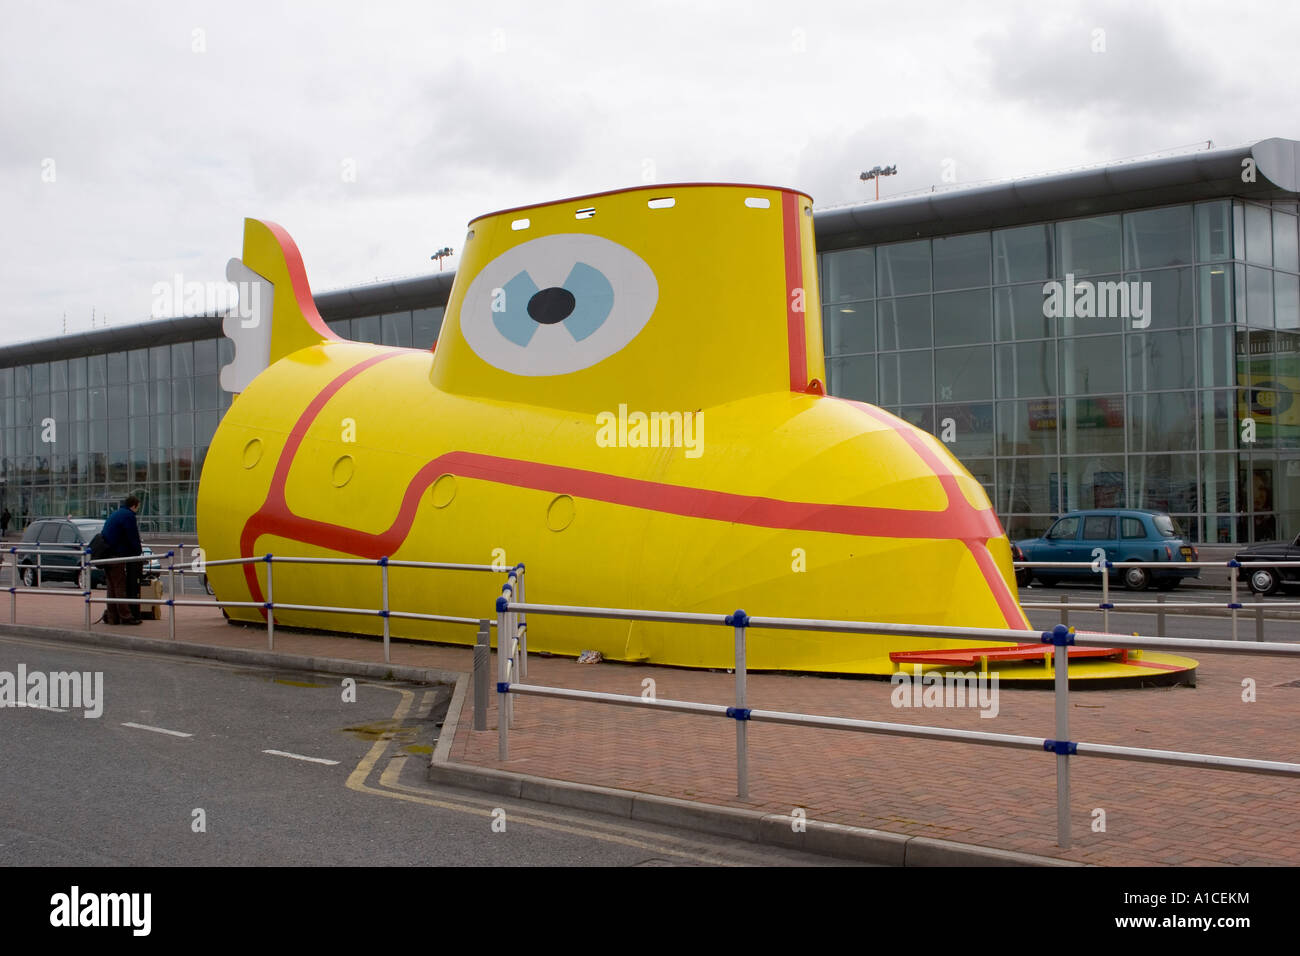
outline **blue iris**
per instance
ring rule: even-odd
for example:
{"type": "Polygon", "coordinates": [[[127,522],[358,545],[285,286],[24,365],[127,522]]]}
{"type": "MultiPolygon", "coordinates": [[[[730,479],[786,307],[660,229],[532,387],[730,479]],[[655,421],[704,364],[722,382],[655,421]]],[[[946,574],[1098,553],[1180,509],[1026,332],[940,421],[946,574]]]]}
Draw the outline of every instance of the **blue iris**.
{"type": "Polygon", "coordinates": [[[576,341],[581,341],[595,332],[609,317],[614,301],[613,287],[603,273],[586,263],[576,262],[562,286],[540,290],[527,271],[522,271],[503,285],[505,310],[493,312],[493,323],[502,336],[521,347],[527,347],[540,324],[561,324],[576,341]]]}

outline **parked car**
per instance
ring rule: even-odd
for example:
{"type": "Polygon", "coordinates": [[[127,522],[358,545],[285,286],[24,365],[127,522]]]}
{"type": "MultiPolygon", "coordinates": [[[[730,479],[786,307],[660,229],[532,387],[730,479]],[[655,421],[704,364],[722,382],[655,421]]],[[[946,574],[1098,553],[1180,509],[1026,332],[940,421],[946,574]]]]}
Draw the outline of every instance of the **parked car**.
{"type": "MultiPolygon", "coordinates": [[[[88,518],[42,518],[34,520],[27,528],[17,552],[18,575],[24,587],[36,587],[44,581],[60,581],[77,582],[79,578],[81,555],[90,542],[103,528],[104,519],[88,518]],[[28,549],[54,553],[24,553],[24,548],[28,549]]],[[[141,583],[147,583],[161,575],[161,566],[156,558],[144,563],[141,583]]],[[[93,567],[91,573],[91,587],[100,588],[107,586],[103,567],[93,567]]],[[[153,551],[145,545],[142,550],[144,555],[151,556],[153,551]]]]}
{"type": "MultiPolygon", "coordinates": [[[[1015,542],[1030,561],[1093,562],[1101,549],[1112,564],[1111,576],[1129,590],[1143,590],[1154,583],[1159,590],[1171,590],[1185,578],[1199,577],[1199,568],[1176,567],[1198,559],[1198,551],[1173,518],[1166,513],[1142,509],[1098,509],[1072,512],[1056,520],[1043,537],[1015,542]],[[1124,567],[1129,562],[1169,562],[1170,568],[1124,567]]],[[[1087,580],[1097,576],[1087,565],[1077,568],[1032,568],[1033,578],[1049,588],[1061,580],[1087,580]]]]}
{"type": "MultiPolygon", "coordinates": [[[[1027,587],[1032,581],[1033,575],[1032,569],[1028,568],[1015,568],[1015,579],[1018,587],[1021,588],[1027,587]]],[[[1028,560],[1022,550],[1016,543],[1012,542],[1011,545],[1012,561],[1017,562],[1023,562],[1028,560]]]]}
{"type": "MultiPolygon", "coordinates": [[[[1300,567],[1242,569],[1253,592],[1263,595],[1273,594],[1280,589],[1300,588],[1300,567]]],[[[1300,534],[1292,542],[1272,542],[1255,544],[1240,551],[1234,556],[1237,561],[1243,563],[1255,563],[1263,561],[1300,561],[1300,534]]]]}

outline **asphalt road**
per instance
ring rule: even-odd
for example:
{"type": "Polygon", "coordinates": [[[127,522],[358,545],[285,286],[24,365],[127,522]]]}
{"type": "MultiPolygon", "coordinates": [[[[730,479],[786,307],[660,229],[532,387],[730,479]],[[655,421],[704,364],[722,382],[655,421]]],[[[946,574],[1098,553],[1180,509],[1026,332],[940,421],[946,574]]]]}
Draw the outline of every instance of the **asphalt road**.
{"type": "Polygon", "coordinates": [[[449,688],[357,679],[355,702],[347,702],[339,676],[287,672],[2,636],[0,640],[0,673],[74,671],[103,673],[102,715],[88,718],[83,709],[0,708],[0,865],[112,866],[117,865],[847,865],[842,861],[565,809],[431,786],[423,777],[449,699],[449,688]]]}

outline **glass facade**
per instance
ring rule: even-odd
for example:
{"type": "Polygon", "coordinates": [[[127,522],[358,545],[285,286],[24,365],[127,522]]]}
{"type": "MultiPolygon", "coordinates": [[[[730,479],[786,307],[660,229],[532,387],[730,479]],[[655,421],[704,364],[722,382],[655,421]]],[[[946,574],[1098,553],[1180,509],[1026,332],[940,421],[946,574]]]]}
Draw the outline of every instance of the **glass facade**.
{"type": "MultiPolygon", "coordinates": [[[[215,430],[232,397],[219,386],[219,369],[233,359],[233,344],[226,338],[205,338],[194,341],[0,368],[0,506],[12,511],[11,533],[35,518],[56,515],[103,517],[132,492],[142,499],[139,521],[142,532],[194,533],[195,502],[202,465],[215,430]]],[[[444,310],[440,307],[326,321],[341,337],[390,345],[426,347],[436,340],[444,310]]]]}
{"type": "Polygon", "coordinates": [[[1296,202],[1265,203],[1223,199],[826,252],[819,254],[829,392],[877,404],[939,436],[984,487],[1012,538],[1038,535],[1064,511],[1109,506],[1143,507],[1169,511],[1198,542],[1223,543],[1270,540],[1300,534],[1300,248],[1296,202]]]}

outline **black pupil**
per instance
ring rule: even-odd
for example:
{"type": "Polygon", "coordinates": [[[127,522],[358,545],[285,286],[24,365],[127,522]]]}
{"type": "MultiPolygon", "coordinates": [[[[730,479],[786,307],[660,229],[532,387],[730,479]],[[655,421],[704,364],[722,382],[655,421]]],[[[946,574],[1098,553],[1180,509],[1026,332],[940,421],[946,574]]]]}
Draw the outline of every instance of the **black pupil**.
{"type": "Polygon", "coordinates": [[[538,323],[549,325],[563,321],[573,312],[576,302],[572,293],[561,287],[551,287],[538,292],[531,297],[527,306],[528,315],[538,323]]]}

